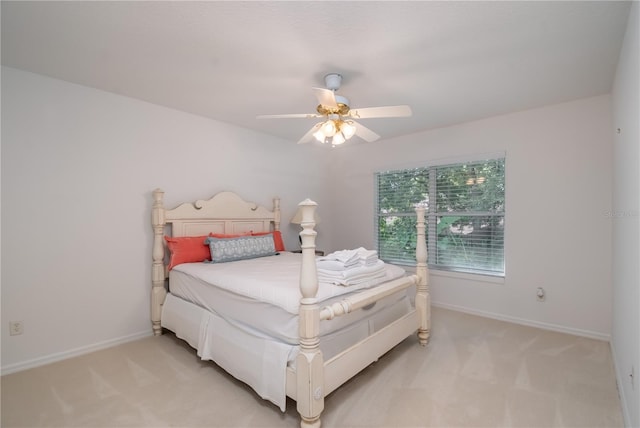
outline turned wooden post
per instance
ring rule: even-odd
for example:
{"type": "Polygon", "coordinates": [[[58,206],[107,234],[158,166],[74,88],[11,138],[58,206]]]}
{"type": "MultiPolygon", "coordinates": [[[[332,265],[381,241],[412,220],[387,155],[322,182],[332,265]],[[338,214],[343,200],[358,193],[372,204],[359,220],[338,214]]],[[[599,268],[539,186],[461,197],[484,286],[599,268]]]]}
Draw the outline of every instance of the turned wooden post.
{"type": "Polygon", "coordinates": [[[318,289],[318,283],[315,259],[315,238],[317,233],[314,229],[314,214],[317,204],[311,200],[307,199],[298,205],[302,211],[302,220],[301,225],[303,229],[300,233],[301,238],[302,258],[300,281],[300,291],[302,296],[299,309],[299,339],[300,349],[296,362],[297,384],[297,409],[301,417],[301,428],[320,428],[320,415],[324,407],[324,365],[323,358],[319,345],[319,330],[320,316],[316,296],[318,289]]]}
{"type": "Polygon", "coordinates": [[[416,308],[419,314],[419,321],[418,336],[419,342],[423,347],[428,343],[430,335],[430,294],[428,280],[427,249],[425,231],[425,208],[422,206],[416,207],[417,221],[416,227],[417,229],[416,263],[416,274],[418,278],[416,298],[416,308]]]}
{"type": "Polygon", "coordinates": [[[281,215],[280,210],[280,200],[277,196],[273,200],[274,221],[273,219],[274,226],[274,230],[280,230],[281,215]]]}
{"type": "Polygon", "coordinates": [[[156,188],[153,192],[152,224],[154,235],[153,239],[152,266],[151,315],[152,326],[154,335],[161,335],[162,331],[161,322],[161,310],[166,296],[164,256],[165,253],[163,239],[165,223],[165,213],[163,205],[163,198],[164,192],[156,188]]]}

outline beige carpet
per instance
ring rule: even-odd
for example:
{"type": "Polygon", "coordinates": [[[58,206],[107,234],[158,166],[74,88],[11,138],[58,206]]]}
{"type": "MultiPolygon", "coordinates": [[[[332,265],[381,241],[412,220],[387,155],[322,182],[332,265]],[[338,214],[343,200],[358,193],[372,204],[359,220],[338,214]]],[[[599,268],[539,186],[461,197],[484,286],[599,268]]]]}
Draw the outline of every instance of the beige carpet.
{"type": "MultiPolygon", "coordinates": [[[[325,427],[622,427],[623,423],[608,343],[478,317],[446,310],[434,308],[432,340],[426,348],[420,347],[413,336],[327,397],[322,420],[325,427]]],[[[249,388],[226,374],[213,363],[200,361],[192,350],[171,334],[134,342],[42,367],[4,376],[1,380],[2,427],[297,427],[299,423],[294,402],[288,401],[286,414],[260,398],[249,388]]]]}

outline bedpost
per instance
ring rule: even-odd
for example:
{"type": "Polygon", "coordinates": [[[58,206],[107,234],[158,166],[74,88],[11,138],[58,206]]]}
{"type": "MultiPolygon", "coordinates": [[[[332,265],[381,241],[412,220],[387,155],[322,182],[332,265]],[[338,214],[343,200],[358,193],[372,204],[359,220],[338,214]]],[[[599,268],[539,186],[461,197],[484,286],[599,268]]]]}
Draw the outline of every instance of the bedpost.
{"type": "Polygon", "coordinates": [[[417,230],[416,261],[416,273],[418,277],[416,300],[416,308],[419,314],[419,321],[418,336],[419,342],[423,347],[428,343],[430,335],[430,296],[428,280],[427,250],[425,232],[425,206],[416,206],[417,222],[416,226],[417,230]]]}
{"type": "Polygon", "coordinates": [[[152,266],[152,279],[151,302],[151,318],[153,331],[154,335],[160,335],[162,331],[161,322],[161,309],[166,296],[165,282],[164,249],[163,238],[165,222],[165,213],[163,205],[163,197],[164,193],[160,188],[153,191],[152,222],[154,237],[153,235],[152,266]]]}
{"type": "Polygon", "coordinates": [[[280,198],[276,196],[273,200],[274,222],[274,230],[280,230],[281,213],[280,212],[280,198]]]}
{"type": "Polygon", "coordinates": [[[318,288],[318,283],[315,259],[315,240],[317,233],[315,229],[314,214],[317,204],[307,198],[298,205],[302,211],[302,220],[301,225],[303,229],[300,233],[302,244],[302,261],[300,279],[300,291],[302,296],[299,309],[299,327],[300,349],[296,362],[297,386],[297,409],[301,417],[301,428],[320,427],[320,415],[324,407],[324,365],[323,358],[319,345],[319,330],[320,316],[316,296],[318,288]]]}

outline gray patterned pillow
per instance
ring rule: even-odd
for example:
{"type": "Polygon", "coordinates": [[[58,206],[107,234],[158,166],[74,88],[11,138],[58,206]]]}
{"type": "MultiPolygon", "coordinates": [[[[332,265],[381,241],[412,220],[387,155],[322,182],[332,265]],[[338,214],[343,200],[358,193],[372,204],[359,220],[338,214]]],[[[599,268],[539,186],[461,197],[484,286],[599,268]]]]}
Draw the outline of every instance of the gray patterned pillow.
{"type": "Polygon", "coordinates": [[[276,254],[273,237],[270,235],[262,236],[244,236],[233,238],[224,238],[208,237],[204,242],[209,246],[212,260],[211,263],[219,263],[268,256],[276,254]]]}

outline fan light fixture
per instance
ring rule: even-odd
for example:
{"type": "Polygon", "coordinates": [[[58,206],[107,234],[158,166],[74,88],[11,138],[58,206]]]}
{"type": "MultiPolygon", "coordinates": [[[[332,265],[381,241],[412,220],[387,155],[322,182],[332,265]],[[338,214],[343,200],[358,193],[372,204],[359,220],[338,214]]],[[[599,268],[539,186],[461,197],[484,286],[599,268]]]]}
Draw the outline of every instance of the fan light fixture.
{"type": "Polygon", "coordinates": [[[334,146],[342,144],[355,135],[356,129],[355,125],[353,121],[346,121],[339,117],[337,118],[331,118],[320,124],[319,128],[313,135],[320,143],[328,143],[334,146]]]}
{"type": "Polygon", "coordinates": [[[335,73],[325,75],[326,88],[312,88],[318,102],[315,113],[305,113],[262,115],[257,116],[258,119],[305,118],[321,118],[322,121],[315,124],[299,139],[298,144],[307,143],[315,139],[324,144],[329,144],[333,147],[344,143],[355,135],[367,142],[372,142],[378,140],[380,136],[360,123],[360,119],[398,117],[408,117],[412,115],[411,107],[405,105],[387,106],[352,109],[348,98],[336,93],[342,83],[342,75],[335,73]]]}

